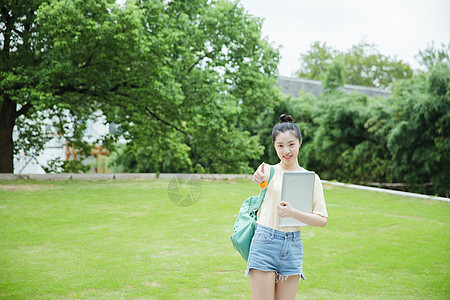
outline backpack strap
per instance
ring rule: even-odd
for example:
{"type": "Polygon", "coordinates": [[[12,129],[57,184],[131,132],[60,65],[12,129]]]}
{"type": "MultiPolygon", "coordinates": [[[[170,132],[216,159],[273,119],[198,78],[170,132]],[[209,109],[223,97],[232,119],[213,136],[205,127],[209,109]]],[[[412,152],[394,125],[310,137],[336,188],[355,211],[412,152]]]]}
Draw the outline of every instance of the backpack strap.
{"type": "MultiPolygon", "coordinates": [[[[268,185],[274,174],[274,170],[275,171],[273,166],[270,166],[270,174],[267,184],[268,185]]],[[[266,187],[267,189],[267,186],[266,187]]]]}

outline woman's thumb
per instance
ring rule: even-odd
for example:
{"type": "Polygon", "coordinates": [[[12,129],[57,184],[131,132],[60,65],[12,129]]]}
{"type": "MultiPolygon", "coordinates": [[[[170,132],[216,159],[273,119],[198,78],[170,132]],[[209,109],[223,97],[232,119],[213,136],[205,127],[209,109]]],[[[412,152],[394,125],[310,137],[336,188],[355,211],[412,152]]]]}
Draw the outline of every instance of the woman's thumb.
{"type": "Polygon", "coordinates": [[[262,163],[261,172],[264,173],[265,162],[264,164],[264,162],[262,163]]]}

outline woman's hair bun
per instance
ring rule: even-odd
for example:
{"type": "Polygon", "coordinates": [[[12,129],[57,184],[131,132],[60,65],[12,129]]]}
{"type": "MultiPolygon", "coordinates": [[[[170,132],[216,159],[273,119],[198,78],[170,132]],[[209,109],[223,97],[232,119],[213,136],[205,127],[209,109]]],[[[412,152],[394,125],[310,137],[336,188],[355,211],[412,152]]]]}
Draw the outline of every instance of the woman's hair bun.
{"type": "Polygon", "coordinates": [[[283,115],[280,115],[280,118],[281,122],[294,122],[293,118],[289,115],[285,114],[281,114],[283,115]]]}

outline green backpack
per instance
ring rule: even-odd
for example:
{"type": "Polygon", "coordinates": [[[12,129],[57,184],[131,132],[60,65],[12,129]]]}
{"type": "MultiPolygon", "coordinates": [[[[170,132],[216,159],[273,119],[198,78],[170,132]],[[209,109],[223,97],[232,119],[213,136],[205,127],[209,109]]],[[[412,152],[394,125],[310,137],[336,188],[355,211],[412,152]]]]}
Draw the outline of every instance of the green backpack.
{"type": "Polygon", "coordinates": [[[250,249],[250,245],[256,228],[257,213],[261,205],[263,200],[266,193],[267,187],[274,174],[274,168],[270,165],[270,174],[269,179],[265,188],[261,191],[260,195],[256,196],[252,196],[245,200],[240,209],[236,220],[234,226],[233,235],[230,237],[234,247],[241,255],[247,262],[250,249]]]}

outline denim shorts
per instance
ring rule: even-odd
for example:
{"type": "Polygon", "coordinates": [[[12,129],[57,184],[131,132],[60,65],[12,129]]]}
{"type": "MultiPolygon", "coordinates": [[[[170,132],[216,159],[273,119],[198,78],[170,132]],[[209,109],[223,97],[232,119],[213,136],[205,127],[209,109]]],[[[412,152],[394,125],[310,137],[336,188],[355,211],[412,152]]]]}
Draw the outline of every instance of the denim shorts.
{"type": "Polygon", "coordinates": [[[292,232],[284,232],[270,228],[257,224],[256,230],[251,243],[247,266],[246,277],[251,269],[255,269],[265,271],[273,271],[276,273],[275,282],[278,282],[279,278],[283,279],[287,279],[288,276],[296,275],[300,275],[300,279],[306,280],[302,273],[302,263],[303,251],[302,240],[300,235],[300,231],[292,232]]]}

